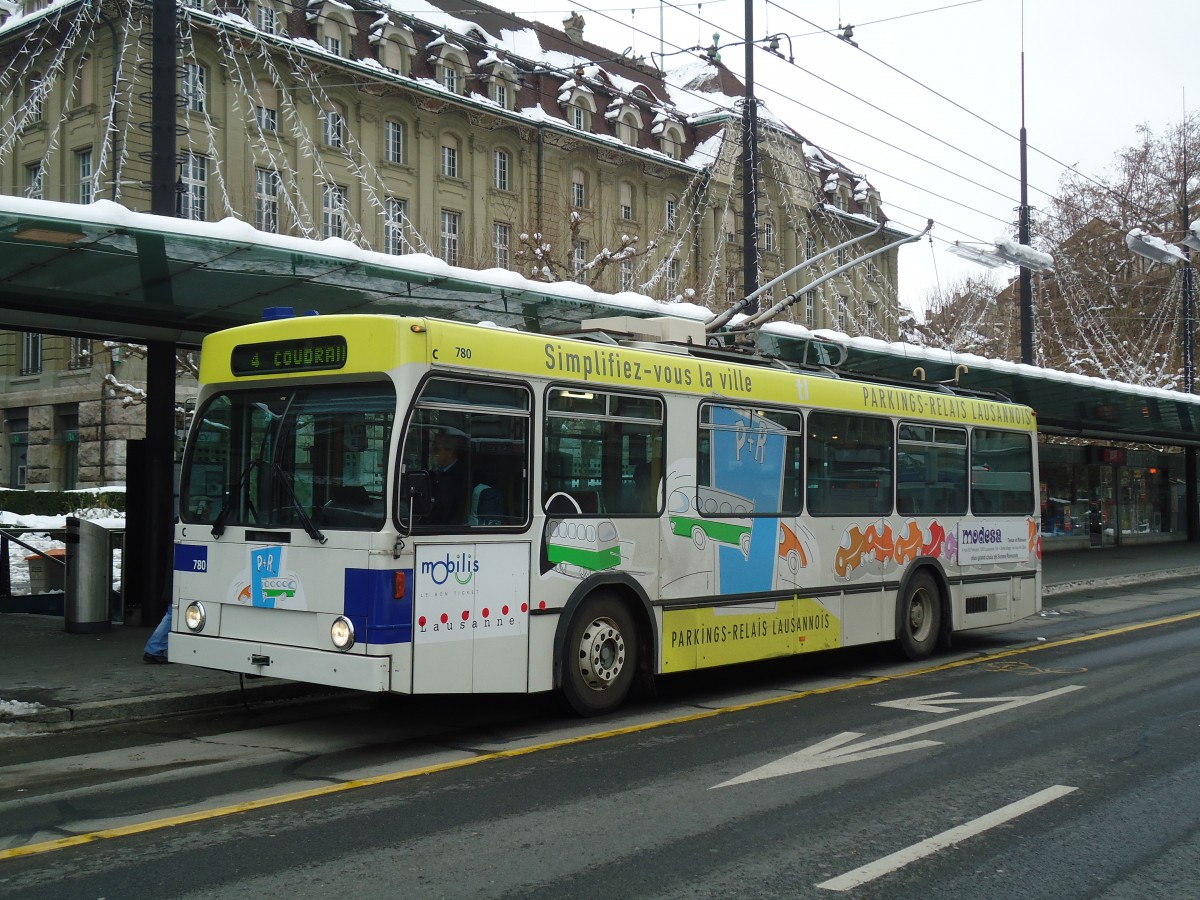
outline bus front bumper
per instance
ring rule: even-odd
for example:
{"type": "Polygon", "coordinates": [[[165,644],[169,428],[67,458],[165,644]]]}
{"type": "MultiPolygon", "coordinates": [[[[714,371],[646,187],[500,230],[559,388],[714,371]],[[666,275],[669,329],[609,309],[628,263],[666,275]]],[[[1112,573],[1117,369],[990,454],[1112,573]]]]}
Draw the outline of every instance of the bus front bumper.
{"type": "Polygon", "coordinates": [[[385,692],[390,690],[391,657],[334,652],[172,632],[169,636],[168,656],[171,662],[233,672],[264,676],[371,692],[385,692]]]}

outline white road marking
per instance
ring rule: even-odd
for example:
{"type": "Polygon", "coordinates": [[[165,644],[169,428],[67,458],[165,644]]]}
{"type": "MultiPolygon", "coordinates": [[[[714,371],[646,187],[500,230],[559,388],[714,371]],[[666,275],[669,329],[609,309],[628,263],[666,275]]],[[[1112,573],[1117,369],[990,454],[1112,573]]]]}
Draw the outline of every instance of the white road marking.
{"type": "Polygon", "coordinates": [[[980,817],[837,877],[815,885],[819,888],[833,891],[844,892],[888,874],[916,861],[1018,817],[1076,791],[1076,787],[1055,785],[980,817]]]}
{"type": "Polygon", "coordinates": [[[932,722],[897,733],[859,742],[860,733],[845,732],[717,785],[713,789],[893,754],[940,745],[938,741],[924,740],[900,743],[930,732],[1084,689],[1082,685],[1071,685],[1040,694],[1005,699],[996,705],[932,722]]]}
{"type": "Polygon", "coordinates": [[[1012,698],[1008,697],[990,697],[968,698],[959,696],[956,692],[944,692],[903,699],[876,703],[875,706],[938,714],[957,711],[958,706],[966,704],[1000,704],[1009,702],[1012,698]]]}

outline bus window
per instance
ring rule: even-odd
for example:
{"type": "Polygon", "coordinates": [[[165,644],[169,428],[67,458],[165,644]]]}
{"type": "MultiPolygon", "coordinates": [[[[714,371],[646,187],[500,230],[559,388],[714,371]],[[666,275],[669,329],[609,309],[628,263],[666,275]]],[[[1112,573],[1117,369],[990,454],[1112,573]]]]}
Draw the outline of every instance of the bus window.
{"type": "MultiPolygon", "coordinates": [[[[525,387],[446,378],[433,378],[427,382],[415,404],[402,452],[403,473],[425,472],[431,487],[428,510],[419,510],[413,521],[414,532],[523,527],[528,521],[528,477],[530,394],[525,387]]],[[[407,521],[408,509],[401,508],[400,518],[407,521]]],[[[399,495],[403,503],[405,492],[403,483],[399,495]]]]}
{"type": "Polygon", "coordinates": [[[663,482],[663,408],[660,398],[596,391],[588,389],[555,387],[548,391],[543,454],[543,504],[547,512],[557,515],[657,515],[662,506],[663,482]]]}
{"type": "Polygon", "coordinates": [[[1031,515],[1034,511],[1031,440],[1028,435],[987,429],[975,429],[972,434],[971,453],[971,507],[975,515],[1031,515]]]}
{"type": "Polygon", "coordinates": [[[903,423],[899,427],[896,473],[897,483],[897,512],[907,516],[960,515],[967,511],[967,438],[965,429],[903,423]]]}
{"type": "Polygon", "coordinates": [[[807,508],[810,514],[820,516],[879,516],[891,514],[892,508],[893,426],[889,419],[825,412],[812,412],[808,417],[807,508]]]}
{"type": "Polygon", "coordinates": [[[369,385],[292,389],[246,389],[215,395],[198,413],[181,479],[181,521],[246,526],[377,530],[384,525],[384,483],[396,397],[390,382],[369,385]]]}
{"type": "Polygon", "coordinates": [[[707,402],[701,406],[697,456],[697,508],[703,515],[720,516],[735,508],[740,508],[738,515],[795,515],[801,512],[803,459],[802,420],[798,413],[728,406],[707,402]],[[740,498],[743,502],[729,501],[730,497],[740,498]]]}

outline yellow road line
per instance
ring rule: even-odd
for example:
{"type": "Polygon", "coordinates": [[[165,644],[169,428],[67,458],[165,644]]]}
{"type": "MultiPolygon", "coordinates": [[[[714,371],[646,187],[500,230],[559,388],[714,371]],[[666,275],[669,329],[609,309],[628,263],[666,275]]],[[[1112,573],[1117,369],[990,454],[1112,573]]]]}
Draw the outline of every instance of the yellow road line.
{"type": "Polygon", "coordinates": [[[712,718],[718,716],[876,684],[978,664],[1033,652],[1076,644],[1200,618],[1198,611],[1094,633],[931,666],[895,675],[873,677],[695,713],[512,749],[482,754],[468,758],[343,782],[191,813],[101,830],[23,846],[0,850],[0,860],[36,855],[94,842],[144,833],[218,818],[313,798],[327,796],[367,787],[391,783],[502,759],[512,758],[712,718]]]}

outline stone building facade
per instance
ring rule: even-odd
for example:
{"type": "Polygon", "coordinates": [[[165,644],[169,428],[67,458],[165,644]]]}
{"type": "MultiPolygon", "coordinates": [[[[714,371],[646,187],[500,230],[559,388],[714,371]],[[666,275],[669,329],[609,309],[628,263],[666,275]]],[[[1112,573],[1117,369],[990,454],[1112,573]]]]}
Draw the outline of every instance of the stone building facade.
{"type": "MultiPolygon", "coordinates": [[[[557,30],[469,0],[431,0],[423,17],[377,0],[189,0],[179,6],[178,216],[213,221],[233,216],[265,232],[352,242],[390,254],[429,253],[466,268],[505,268],[539,280],[581,280],[602,291],[639,293],[666,302],[684,299],[719,310],[743,294],[740,82],[720,62],[700,57],[671,73],[589,42],[578,14],[557,30]]],[[[150,207],[149,4],[111,0],[28,1],[0,18],[0,192],[82,204],[106,199],[143,212],[150,207]]],[[[23,483],[32,487],[118,483],[125,475],[117,443],[139,435],[139,407],[112,383],[138,385],[140,359],[115,374],[101,336],[41,337],[40,372],[23,357],[31,336],[7,333],[0,341],[2,437],[15,448],[23,423],[28,447],[23,483]]],[[[864,175],[849,170],[776,117],[766,115],[758,136],[760,283],[874,226],[883,215],[879,195],[864,175]]],[[[788,314],[797,324],[889,339],[897,333],[897,258],[894,250],[811,291],[788,314]]],[[[763,302],[797,291],[814,276],[804,272],[779,285],[763,302]]],[[[0,482],[21,484],[21,463],[0,460],[0,482]]],[[[185,378],[176,399],[182,405],[195,387],[185,378]]],[[[871,250],[895,236],[887,231],[864,246],[871,250]]]]}

